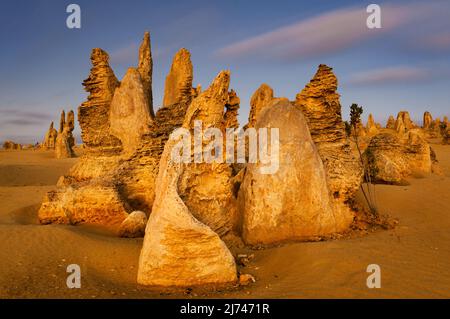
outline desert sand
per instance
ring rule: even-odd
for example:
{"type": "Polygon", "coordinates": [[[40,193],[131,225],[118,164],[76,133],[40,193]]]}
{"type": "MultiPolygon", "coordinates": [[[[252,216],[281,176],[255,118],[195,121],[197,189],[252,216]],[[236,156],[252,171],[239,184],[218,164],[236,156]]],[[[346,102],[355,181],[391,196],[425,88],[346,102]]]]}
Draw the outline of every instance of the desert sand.
{"type": "Polygon", "coordinates": [[[43,196],[50,190],[54,189],[59,177],[67,172],[79,158],[54,159],[54,151],[34,150],[10,151],[0,150],[0,298],[185,298],[198,297],[225,298],[450,298],[450,146],[432,144],[442,169],[442,175],[419,176],[409,179],[410,186],[375,185],[380,211],[399,221],[395,229],[378,231],[345,239],[316,242],[294,243],[263,250],[242,249],[242,253],[251,254],[255,256],[246,267],[241,267],[240,272],[252,274],[257,281],[250,285],[216,291],[193,290],[165,291],[150,290],[136,284],[139,256],[143,238],[119,238],[112,234],[92,226],[39,225],[37,215],[43,196]],[[68,289],[66,285],[66,266],[73,263],[80,264],[82,289],[68,289]],[[366,287],[367,269],[368,264],[378,264],[381,268],[381,289],[370,289],[366,287]]]}

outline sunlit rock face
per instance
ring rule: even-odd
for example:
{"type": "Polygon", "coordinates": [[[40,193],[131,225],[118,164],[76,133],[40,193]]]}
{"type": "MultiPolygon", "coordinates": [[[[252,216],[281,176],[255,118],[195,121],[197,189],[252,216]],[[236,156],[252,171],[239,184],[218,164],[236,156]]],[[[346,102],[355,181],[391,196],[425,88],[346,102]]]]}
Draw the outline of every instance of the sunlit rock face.
{"type": "Polygon", "coordinates": [[[254,164],[248,163],[244,178],[239,191],[239,205],[242,216],[242,233],[244,241],[249,245],[270,244],[288,240],[306,240],[311,237],[325,235],[346,230],[353,219],[353,214],[347,209],[342,209],[341,205],[335,201],[329,189],[326,172],[302,112],[286,99],[275,99],[264,108],[256,123],[256,128],[279,128],[279,168],[273,173],[262,173],[261,168],[266,165],[260,162],[254,164]]]}
{"type": "Polygon", "coordinates": [[[178,193],[178,182],[185,166],[181,163],[177,163],[172,160],[171,155],[176,140],[170,140],[166,145],[161,160],[158,177],[156,183],[156,194],[152,213],[147,224],[145,237],[139,260],[139,264],[137,280],[139,284],[151,286],[187,286],[211,284],[228,284],[237,282],[237,273],[234,258],[225,244],[213,230],[195,218],[178,193]]]}
{"type": "Polygon", "coordinates": [[[378,183],[399,184],[406,184],[406,178],[413,176],[428,174],[432,172],[432,166],[431,149],[420,130],[414,129],[402,135],[391,133],[380,133],[372,138],[364,154],[365,158],[369,164],[369,171],[373,181],[378,183]]]}
{"type": "Polygon", "coordinates": [[[362,181],[363,172],[361,163],[352,153],[349,141],[346,135],[344,125],[341,114],[341,107],[337,90],[338,81],[331,68],[322,64],[318,69],[314,76],[301,92],[297,94],[295,104],[303,113],[307,121],[311,136],[317,148],[324,165],[328,180],[329,188],[335,198],[339,198],[343,203],[354,197],[362,181]]]}

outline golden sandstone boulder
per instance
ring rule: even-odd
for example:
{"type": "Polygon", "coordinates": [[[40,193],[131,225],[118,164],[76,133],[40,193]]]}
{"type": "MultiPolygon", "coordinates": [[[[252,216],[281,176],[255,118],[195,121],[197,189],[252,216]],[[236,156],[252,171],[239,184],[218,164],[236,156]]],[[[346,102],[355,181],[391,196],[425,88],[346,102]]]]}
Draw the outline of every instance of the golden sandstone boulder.
{"type": "Polygon", "coordinates": [[[147,222],[147,217],[145,213],[141,211],[134,211],[128,215],[124,221],[121,224],[119,228],[119,236],[122,237],[132,238],[139,237],[143,237],[145,233],[145,230],[147,222]]]}
{"type": "Polygon", "coordinates": [[[307,121],[311,136],[317,148],[324,165],[328,180],[329,187],[334,197],[341,200],[341,202],[345,202],[354,197],[361,184],[363,172],[360,161],[353,155],[348,138],[347,138],[344,125],[341,114],[341,107],[339,99],[339,94],[336,92],[338,83],[331,67],[321,64],[313,78],[296,97],[295,105],[302,111],[307,121]]]}
{"type": "Polygon", "coordinates": [[[194,217],[178,194],[178,187],[179,177],[183,172],[183,164],[172,161],[171,152],[177,140],[170,140],[166,144],[161,160],[156,185],[156,196],[151,215],[147,224],[143,245],[140,256],[137,280],[139,284],[154,286],[187,286],[211,284],[218,285],[237,282],[237,273],[234,258],[222,240],[211,228],[202,223],[194,217]]]}
{"type": "Polygon", "coordinates": [[[407,134],[401,136],[389,133],[382,133],[377,135],[372,138],[364,154],[364,156],[369,165],[369,170],[373,182],[380,183],[397,184],[401,185],[407,183],[405,179],[412,176],[421,176],[432,172],[432,150],[421,133],[416,129],[408,131],[407,134]]]}
{"type": "MultiPolygon", "coordinates": [[[[354,218],[349,210],[342,210],[337,207],[327,184],[327,175],[321,159],[309,131],[307,123],[301,111],[293,105],[286,99],[274,99],[262,112],[256,121],[256,128],[279,128],[279,168],[274,174],[261,173],[262,162],[247,164],[246,172],[239,193],[239,202],[242,215],[242,233],[244,241],[249,245],[270,244],[287,240],[301,240],[346,230],[354,218]]],[[[275,146],[271,145],[272,152],[275,146]]]]}

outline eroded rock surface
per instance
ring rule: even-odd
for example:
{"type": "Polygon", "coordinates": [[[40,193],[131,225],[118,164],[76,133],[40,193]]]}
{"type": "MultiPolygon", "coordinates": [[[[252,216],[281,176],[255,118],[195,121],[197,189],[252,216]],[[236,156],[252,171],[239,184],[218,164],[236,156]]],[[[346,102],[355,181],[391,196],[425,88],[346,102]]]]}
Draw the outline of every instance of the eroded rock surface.
{"type": "Polygon", "coordinates": [[[247,164],[246,172],[239,193],[239,206],[243,215],[242,234],[245,242],[252,245],[263,244],[271,244],[287,240],[307,239],[311,237],[324,235],[345,230],[353,220],[353,214],[348,210],[335,203],[328,186],[326,172],[314,142],[311,137],[307,123],[301,111],[293,105],[286,99],[275,99],[263,110],[256,123],[256,128],[279,128],[279,168],[274,174],[265,174],[261,172],[262,162],[247,164]]]}

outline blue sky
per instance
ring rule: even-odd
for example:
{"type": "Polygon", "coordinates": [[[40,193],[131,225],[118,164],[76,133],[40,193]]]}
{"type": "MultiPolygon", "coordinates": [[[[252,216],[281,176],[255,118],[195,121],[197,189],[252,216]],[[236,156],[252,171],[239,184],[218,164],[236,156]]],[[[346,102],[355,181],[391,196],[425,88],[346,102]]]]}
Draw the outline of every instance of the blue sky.
{"type": "Polygon", "coordinates": [[[344,117],[348,115],[348,106],[354,102],[364,106],[364,119],[371,111],[377,121],[384,123],[390,113],[395,115],[401,109],[409,110],[413,119],[420,121],[425,110],[431,111],[434,116],[450,116],[450,1],[393,1],[375,2],[382,7],[382,28],[369,30],[365,25],[367,5],[373,2],[340,0],[336,1],[263,1],[237,0],[217,1],[177,1],[35,0],[2,0],[0,18],[0,140],[11,139],[21,142],[34,142],[42,140],[50,122],[57,123],[61,109],[76,109],[87,96],[80,83],[89,75],[91,48],[101,47],[110,54],[112,66],[118,78],[122,78],[127,68],[137,64],[138,47],[146,29],[151,33],[154,67],[153,88],[155,109],[161,104],[164,82],[174,53],[183,46],[191,51],[194,68],[194,86],[201,84],[205,89],[221,69],[231,70],[231,86],[241,97],[240,124],[246,124],[250,96],[264,81],[273,88],[276,96],[285,96],[292,99],[312,77],[321,62],[333,67],[338,78],[344,117]],[[65,22],[68,15],[65,9],[70,2],[81,6],[82,29],[67,29],[65,22]]]}

